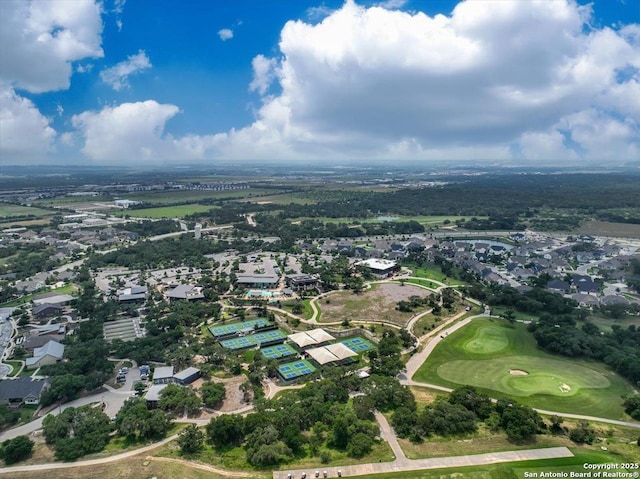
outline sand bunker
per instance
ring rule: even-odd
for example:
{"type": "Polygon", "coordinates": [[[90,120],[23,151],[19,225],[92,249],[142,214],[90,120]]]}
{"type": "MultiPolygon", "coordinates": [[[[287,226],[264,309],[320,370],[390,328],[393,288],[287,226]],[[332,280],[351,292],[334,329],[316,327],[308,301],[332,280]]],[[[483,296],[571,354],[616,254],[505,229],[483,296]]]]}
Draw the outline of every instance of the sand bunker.
{"type": "Polygon", "coordinates": [[[559,387],[560,391],[564,393],[567,393],[571,391],[571,387],[565,383],[562,383],[559,387]]]}
{"type": "Polygon", "coordinates": [[[528,372],[521,370],[514,369],[510,369],[509,371],[510,375],[515,376],[527,376],[528,374],[528,372]]]}

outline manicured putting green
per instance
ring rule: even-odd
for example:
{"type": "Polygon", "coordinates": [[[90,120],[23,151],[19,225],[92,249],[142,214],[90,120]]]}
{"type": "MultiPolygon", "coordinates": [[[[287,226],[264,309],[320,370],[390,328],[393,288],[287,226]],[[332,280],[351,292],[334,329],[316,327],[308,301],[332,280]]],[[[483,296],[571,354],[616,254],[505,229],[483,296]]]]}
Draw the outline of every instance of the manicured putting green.
{"type": "Polygon", "coordinates": [[[469,340],[463,344],[463,349],[468,352],[474,354],[484,354],[495,353],[506,349],[509,345],[509,339],[502,328],[495,326],[487,326],[476,330],[474,336],[469,340]]]}
{"type": "Polygon", "coordinates": [[[455,383],[471,385],[477,387],[495,390],[513,396],[529,396],[539,394],[567,397],[576,395],[583,389],[602,389],[610,386],[609,380],[602,374],[592,369],[574,363],[569,368],[566,361],[528,356],[506,356],[489,360],[481,360],[477,361],[467,360],[450,361],[439,366],[436,371],[441,378],[455,383]]]}
{"type": "Polygon", "coordinates": [[[514,397],[524,404],[541,409],[616,419],[622,419],[624,415],[621,397],[634,391],[631,385],[602,363],[563,357],[546,353],[538,348],[535,339],[525,325],[519,323],[511,324],[504,320],[485,318],[478,318],[444,338],[414,375],[412,380],[453,388],[463,385],[471,385],[493,397],[514,397]]]}

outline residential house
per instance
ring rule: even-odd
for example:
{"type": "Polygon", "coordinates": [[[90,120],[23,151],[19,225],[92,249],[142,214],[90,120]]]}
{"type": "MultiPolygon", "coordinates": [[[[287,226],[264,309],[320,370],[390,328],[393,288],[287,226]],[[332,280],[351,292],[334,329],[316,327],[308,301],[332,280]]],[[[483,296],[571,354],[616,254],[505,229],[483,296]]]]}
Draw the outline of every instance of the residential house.
{"type": "Polygon", "coordinates": [[[0,402],[8,405],[13,408],[17,408],[23,404],[32,405],[39,405],[41,396],[50,386],[49,379],[33,379],[30,377],[19,377],[14,379],[7,379],[0,382],[0,402]]]}

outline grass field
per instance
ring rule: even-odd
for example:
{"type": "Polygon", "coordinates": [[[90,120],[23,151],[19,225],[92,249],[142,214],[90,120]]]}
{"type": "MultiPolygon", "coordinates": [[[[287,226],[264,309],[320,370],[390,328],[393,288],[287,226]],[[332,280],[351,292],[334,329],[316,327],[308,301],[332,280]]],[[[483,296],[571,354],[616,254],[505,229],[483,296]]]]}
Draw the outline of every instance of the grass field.
{"type": "Polygon", "coordinates": [[[13,225],[20,226],[20,225],[37,223],[38,224],[46,223],[50,220],[46,218],[53,216],[55,212],[41,208],[0,203],[0,225],[4,228],[13,225]]]}
{"type": "Polygon", "coordinates": [[[416,264],[405,264],[402,265],[412,270],[412,276],[420,278],[431,279],[448,284],[451,286],[466,284],[462,281],[456,280],[455,278],[451,278],[442,273],[441,269],[434,264],[426,264],[418,267],[416,264]]]}
{"type": "Polygon", "coordinates": [[[157,219],[164,218],[179,218],[196,213],[201,213],[217,208],[217,206],[196,204],[186,204],[173,206],[148,208],[125,210],[114,213],[114,216],[124,217],[125,216],[157,219]]]}
{"type": "MultiPolygon", "coordinates": [[[[198,466],[179,461],[173,462],[166,462],[151,458],[147,459],[143,456],[120,460],[116,462],[82,467],[76,467],[19,473],[3,474],[3,477],[19,479],[102,479],[106,478],[115,479],[149,478],[154,477],[165,479],[226,479],[229,475],[223,475],[210,471],[197,468],[198,466]]],[[[259,473],[253,476],[257,479],[270,478],[272,474],[259,473]]]]}
{"type": "Polygon", "coordinates": [[[472,385],[493,397],[516,397],[519,402],[541,409],[617,419],[622,418],[621,396],[633,391],[628,383],[603,365],[595,362],[580,361],[548,354],[538,349],[533,337],[522,324],[508,325],[505,320],[483,319],[475,320],[463,328],[453,333],[440,343],[414,376],[414,380],[455,388],[463,384],[472,385]]]}
{"type": "Polygon", "coordinates": [[[167,204],[195,202],[205,199],[222,199],[245,198],[252,198],[257,196],[278,193],[278,190],[259,188],[217,191],[179,190],[155,191],[131,194],[127,195],[127,199],[158,205],[167,204]]]}

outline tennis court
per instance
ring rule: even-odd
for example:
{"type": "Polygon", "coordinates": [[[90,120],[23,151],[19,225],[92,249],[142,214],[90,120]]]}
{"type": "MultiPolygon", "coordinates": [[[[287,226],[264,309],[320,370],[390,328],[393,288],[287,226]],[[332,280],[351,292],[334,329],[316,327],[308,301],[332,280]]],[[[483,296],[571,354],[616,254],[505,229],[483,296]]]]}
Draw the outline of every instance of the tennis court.
{"type": "Polygon", "coordinates": [[[284,341],[286,337],[285,332],[279,329],[274,330],[264,331],[259,333],[251,334],[244,336],[232,338],[220,341],[220,344],[225,348],[235,350],[244,349],[258,346],[275,344],[284,341]]]}
{"type": "Polygon", "coordinates": [[[272,324],[265,318],[257,318],[257,319],[214,326],[209,326],[209,330],[213,336],[217,338],[236,335],[242,331],[253,331],[257,329],[266,327],[272,324]]]}
{"type": "Polygon", "coordinates": [[[292,348],[289,344],[279,344],[281,345],[272,346],[260,349],[260,352],[268,359],[278,359],[290,356],[297,354],[297,351],[292,348]]]}
{"type": "Polygon", "coordinates": [[[364,338],[358,336],[356,337],[343,338],[339,341],[353,351],[359,354],[375,348],[374,344],[370,341],[364,338]]]}
{"type": "Polygon", "coordinates": [[[301,360],[283,364],[278,367],[278,370],[280,374],[285,380],[289,380],[306,375],[313,373],[316,369],[309,361],[305,360],[301,360]]]}

